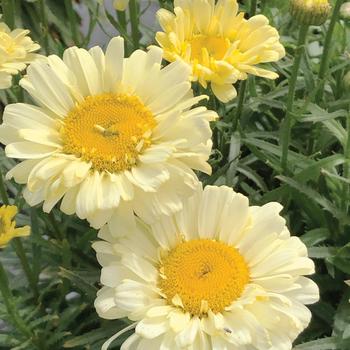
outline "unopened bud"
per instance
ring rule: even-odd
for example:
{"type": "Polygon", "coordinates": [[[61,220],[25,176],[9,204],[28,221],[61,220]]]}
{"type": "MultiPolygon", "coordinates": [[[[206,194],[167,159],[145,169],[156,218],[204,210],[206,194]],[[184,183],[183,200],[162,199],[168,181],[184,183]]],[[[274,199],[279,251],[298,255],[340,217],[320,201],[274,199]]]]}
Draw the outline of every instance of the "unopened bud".
{"type": "Polygon", "coordinates": [[[342,19],[346,20],[350,20],[350,2],[347,2],[343,3],[340,9],[340,15],[342,19]]]}
{"type": "Polygon", "coordinates": [[[327,19],[329,15],[331,10],[331,6],[328,0],[290,0],[290,6],[291,14],[299,23],[307,25],[320,25],[324,23],[327,19]]]}
{"type": "Polygon", "coordinates": [[[350,71],[348,71],[345,75],[343,79],[344,87],[347,92],[350,92],[350,71]]]}
{"type": "Polygon", "coordinates": [[[128,5],[129,1],[130,0],[114,0],[113,4],[114,8],[118,11],[125,11],[128,5]]]}

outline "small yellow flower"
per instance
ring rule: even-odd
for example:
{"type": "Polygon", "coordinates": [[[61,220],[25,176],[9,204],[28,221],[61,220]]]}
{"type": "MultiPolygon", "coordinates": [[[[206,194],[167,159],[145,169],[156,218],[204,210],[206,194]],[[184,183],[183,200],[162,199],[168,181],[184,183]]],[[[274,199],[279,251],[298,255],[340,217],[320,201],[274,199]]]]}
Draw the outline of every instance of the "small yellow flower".
{"type": "Polygon", "coordinates": [[[4,205],[0,207],[0,248],[5,247],[12,238],[17,237],[28,236],[30,233],[30,227],[26,226],[15,229],[16,223],[13,219],[17,213],[18,210],[16,206],[12,205],[4,205]]]}
{"type": "Polygon", "coordinates": [[[114,8],[118,11],[125,11],[128,5],[129,1],[130,0],[114,0],[113,4],[114,8]]]}
{"type": "Polygon", "coordinates": [[[220,0],[215,4],[215,0],[174,0],[174,13],[161,8],[158,12],[157,16],[163,31],[156,34],[156,40],[163,49],[165,59],[171,62],[179,59],[184,61],[192,67],[192,81],[198,81],[205,89],[209,81],[214,94],[222,101],[227,102],[238,95],[232,84],[239,80],[245,80],[249,74],[271,79],[278,78],[277,74],[257,66],[258,64],[277,61],[285,55],[284,47],[279,43],[279,35],[276,29],[269,25],[268,19],[262,15],[253,16],[248,20],[244,18],[244,13],[238,13],[239,7],[237,0],[220,0]]]}
{"type": "Polygon", "coordinates": [[[17,29],[11,31],[5,23],[0,23],[0,89],[4,89],[9,88],[12,84],[12,75],[16,75],[21,71],[25,69],[28,64],[38,59],[42,59],[44,57],[34,52],[40,49],[40,45],[34,43],[30,37],[28,36],[29,30],[17,29]]]}

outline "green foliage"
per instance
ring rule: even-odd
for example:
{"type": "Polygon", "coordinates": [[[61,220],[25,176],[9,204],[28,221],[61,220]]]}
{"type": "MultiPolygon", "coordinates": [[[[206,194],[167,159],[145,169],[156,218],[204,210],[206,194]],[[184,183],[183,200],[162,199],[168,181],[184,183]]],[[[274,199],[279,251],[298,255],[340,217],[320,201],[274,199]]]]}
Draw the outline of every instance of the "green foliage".
{"type": "MultiPolygon", "coordinates": [[[[238,129],[232,133],[232,121],[237,109],[237,100],[225,105],[211,98],[210,105],[217,110],[221,118],[212,125],[214,147],[210,161],[213,168],[212,176],[199,175],[205,184],[227,185],[249,196],[251,203],[260,205],[270,201],[277,201],[284,205],[283,213],[293,234],[298,235],[308,247],[310,255],[316,262],[317,273],[313,277],[321,289],[321,301],[311,307],[313,318],[311,325],[297,340],[295,350],[350,350],[350,290],[344,282],[350,277],[350,92],[344,88],[343,78],[350,69],[350,23],[337,20],[329,51],[329,68],[323,81],[318,78],[325,37],[330,23],[310,29],[298,76],[292,122],[291,144],[286,171],[281,168],[282,148],[280,142],[280,129],[285,115],[290,76],[297,42],[298,24],[293,22],[288,12],[288,2],[279,0],[260,0],[258,12],[265,14],[278,29],[287,51],[287,58],[272,67],[281,75],[275,82],[250,77],[238,129]],[[324,84],[322,99],[318,99],[317,93],[324,84]]],[[[0,326],[0,349],[99,349],[105,340],[127,325],[127,321],[106,321],[97,317],[93,304],[99,284],[100,269],[91,246],[96,237],[96,231],[80,220],[65,216],[56,209],[50,214],[43,213],[40,208],[29,208],[22,198],[22,187],[12,182],[6,182],[6,190],[10,200],[21,208],[18,224],[32,224],[32,236],[23,240],[24,249],[30,264],[30,272],[39,289],[32,289],[12,245],[1,251],[0,258],[8,272],[14,305],[29,334],[16,327],[3,302],[0,303],[0,319],[4,321],[0,326]]],[[[80,17],[71,9],[72,1],[41,0],[2,0],[2,6],[12,5],[15,24],[31,30],[32,37],[42,45],[44,53],[62,54],[65,48],[74,44],[87,47],[94,29],[108,22],[125,36],[129,53],[133,48],[133,40],[128,28],[122,26],[114,13],[107,12],[95,0],[86,0],[90,21],[87,36],[82,35],[79,30],[80,17]]],[[[10,90],[0,92],[2,106],[15,101],[21,92],[17,85],[10,90]]],[[[14,165],[14,161],[6,158],[0,148],[0,167],[3,174],[14,165]]],[[[153,34],[143,23],[141,46],[151,43],[153,34]]],[[[118,349],[126,335],[114,342],[112,348],[118,349]]],[[[161,0],[159,5],[171,9],[171,1],[161,0]]]]}

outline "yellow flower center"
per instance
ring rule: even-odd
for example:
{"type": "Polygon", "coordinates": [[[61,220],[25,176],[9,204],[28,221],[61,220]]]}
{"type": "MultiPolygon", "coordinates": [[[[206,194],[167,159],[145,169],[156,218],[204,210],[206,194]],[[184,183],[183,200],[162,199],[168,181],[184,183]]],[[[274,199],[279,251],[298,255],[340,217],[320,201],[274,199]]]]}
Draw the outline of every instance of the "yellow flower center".
{"type": "Polygon", "coordinates": [[[92,163],[93,168],[99,171],[107,171],[113,173],[129,169],[136,163],[139,154],[143,152],[151,143],[151,138],[152,131],[156,124],[155,118],[150,110],[144,106],[138,97],[122,94],[105,93],[100,95],[86,97],[84,101],[71,110],[64,120],[64,125],[62,129],[62,137],[64,145],[63,151],[68,154],[72,154],[88,162],[92,163]]]}
{"type": "Polygon", "coordinates": [[[212,36],[200,35],[194,35],[190,41],[191,51],[191,61],[198,61],[198,63],[206,65],[208,64],[208,60],[210,57],[216,59],[214,60],[219,60],[223,59],[227,51],[230,46],[230,41],[226,38],[212,36]]]}
{"type": "Polygon", "coordinates": [[[176,295],[180,297],[185,310],[193,315],[204,315],[210,309],[215,313],[221,312],[234,301],[241,296],[245,286],[249,281],[249,272],[248,267],[244,259],[237,249],[224,243],[216,241],[204,239],[198,239],[181,243],[171,250],[160,266],[160,274],[159,287],[170,303],[176,295]]]}

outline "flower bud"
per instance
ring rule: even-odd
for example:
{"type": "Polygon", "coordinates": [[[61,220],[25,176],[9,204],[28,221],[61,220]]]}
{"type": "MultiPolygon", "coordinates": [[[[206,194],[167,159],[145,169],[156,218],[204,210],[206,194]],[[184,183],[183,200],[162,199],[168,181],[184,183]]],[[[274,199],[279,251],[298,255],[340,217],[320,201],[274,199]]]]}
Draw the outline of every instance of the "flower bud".
{"type": "Polygon", "coordinates": [[[118,11],[125,11],[128,5],[129,1],[130,0],[114,0],[113,4],[114,8],[118,11]]]}
{"type": "Polygon", "coordinates": [[[340,9],[340,15],[342,19],[346,20],[350,20],[350,2],[347,2],[343,3],[340,9]]]}
{"type": "Polygon", "coordinates": [[[320,25],[324,23],[327,19],[331,11],[331,7],[328,0],[290,0],[290,6],[291,14],[299,23],[307,25],[320,25]]]}
{"type": "Polygon", "coordinates": [[[350,92],[350,71],[348,71],[345,75],[343,79],[344,88],[346,92],[350,92]]]}

